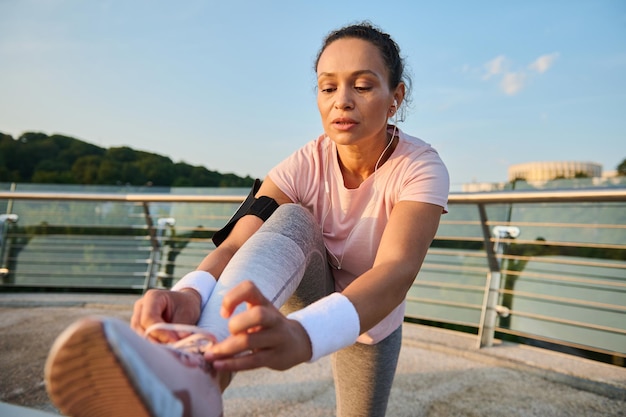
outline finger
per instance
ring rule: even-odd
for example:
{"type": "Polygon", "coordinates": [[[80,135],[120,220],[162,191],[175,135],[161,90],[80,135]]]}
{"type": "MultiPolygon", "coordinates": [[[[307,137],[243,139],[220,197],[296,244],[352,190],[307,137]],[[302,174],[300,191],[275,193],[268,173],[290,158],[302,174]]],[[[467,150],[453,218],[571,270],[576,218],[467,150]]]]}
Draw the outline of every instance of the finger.
{"type": "Polygon", "coordinates": [[[250,333],[257,332],[262,329],[266,330],[275,326],[280,323],[280,319],[284,317],[273,305],[263,306],[255,305],[246,310],[231,317],[228,322],[228,328],[230,333],[234,335],[240,333],[250,333]]]}
{"type": "Polygon", "coordinates": [[[143,333],[145,329],[141,326],[140,321],[141,313],[143,302],[143,297],[134,303],[133,309],[133,313],[131,317],[130,324],[132,329],[139,333],[143,333]]]}
{"type": "MultiPolygon", "coordinates": [[[[167,310],[168,306],[167,299],[160,291],[150,291],[144,296],[144,300],[140,313],[139,326],[142,330],[142,334],[151,326],[158,323],[166,322],[165,318],[167,314],[167,310]]],[[[163,330],[156,330],[147,335],[149,339],[162,343],[167,343],[175,341],[179,339],[175,332],[163,330]]]]}
{"type": "Polygon", "coordinates": [[[266,350],[272,350],[277,343],[276,334],[272,331],[262,331],[254,333],[244,333],[230,336],[222,341],[212,346],[204,355],[208,361],[222,360],[249,354],[252,352],[258,352],[266,350]]]}
{"type": "Polygon", "coordinates": [[[212,362],[213,368],[218,371],[229,371],[233,372],[254,369],[266,366],[269,364],[272,359],[272,352],[269,350],[259,350],[261,351],[252,352],[234,357],[216,360],[212,362]]]}
{"type": "Polygon", "coordinates": [[[229,318],[238,305],[244,302],[248,303],[250,305],[271,305],[271,303],[267,300],[256,286],[250,281],[244,281],[226,293],[222,301],[221,314],[224,318],[229,318]]]}
{"type": "Polygon", "coordinates": [[[218,343],[211,346],[209,350],[205,352],[204,357],[209,361],[213,361],[217,359],[222,359],[237,356],[251,351],[249,338],[245,335],[240,335],[230,336],[218,343]]]}

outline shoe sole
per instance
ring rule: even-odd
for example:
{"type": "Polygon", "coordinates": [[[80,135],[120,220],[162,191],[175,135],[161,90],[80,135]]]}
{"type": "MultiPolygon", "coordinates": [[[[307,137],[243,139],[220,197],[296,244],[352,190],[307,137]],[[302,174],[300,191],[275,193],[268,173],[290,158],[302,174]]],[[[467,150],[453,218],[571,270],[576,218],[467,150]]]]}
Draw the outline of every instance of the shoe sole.
{"type": "Polygon", "coordinates": [[[130,381],[123,367],[118,360],[107,340],[102,321],[92,318],[86,318],[75,323],[66,329],[54,342],[45,365],[45,382],[49,397],[63,414],[72,417],[107,417],[120,416],[151,417],[150,413],[130,381]]]}

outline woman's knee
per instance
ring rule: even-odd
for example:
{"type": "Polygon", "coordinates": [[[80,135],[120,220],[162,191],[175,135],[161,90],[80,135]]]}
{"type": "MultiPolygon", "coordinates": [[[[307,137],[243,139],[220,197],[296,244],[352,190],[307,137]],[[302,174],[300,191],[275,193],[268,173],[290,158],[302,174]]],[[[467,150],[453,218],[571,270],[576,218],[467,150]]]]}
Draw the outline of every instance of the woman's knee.
{"type": "Polygon", "coordinates": [[[270,217],[267,222],[273,221],[305,223],[308,223],[317,225],[317,222],[311,212],[307,209],[299,204],[293,203],[281,204],[270,217]]]}
{"type": "Polygon", "coordinates": [[[322,240],[321,230],[316,220],[309,210],[298,204],[292,203],[287,204],[282,204],[265,223],[259,232],[270,232],[282,234],[298,242],[314,240],[319,244],[322,240]],[[315,235],[318,235],[316,240],[315,235]]]}

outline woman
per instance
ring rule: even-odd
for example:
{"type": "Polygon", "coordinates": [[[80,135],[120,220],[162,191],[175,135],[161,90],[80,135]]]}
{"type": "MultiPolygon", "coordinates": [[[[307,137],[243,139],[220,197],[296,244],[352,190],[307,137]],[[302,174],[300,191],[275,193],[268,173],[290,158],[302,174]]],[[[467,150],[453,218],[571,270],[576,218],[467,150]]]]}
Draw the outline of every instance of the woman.
{"type": "Polygon", "coordinates": [[[111,410],[123,403],[127,415],[130,408],[137,415],[160,415],[166,409],[194,416],[221,414],[220,390],[226,389],[233,372],[266,366],[281,370],[331,354],[339,416],[384,416],[400,349],[404,299],[419,270],[446,206],[449,181],[447,171],[436,152],[428,144],[401,131],[395,124],[388,124],[404,103],[408,88],[398,46],[389,36],[368,23],[341,28],[327,36],[315,63],[318,84],[317,101],[325,133],[271,170],[244,215],[235,217],[218,235],[217,246],[194,271],[181,279],[172,291],[150,290],[136,304],[130,326],[158,343],[147,342],[116,320],[90,318],[71,326],[54,345],[46,367],[49,394],[61,410],[72,415],[95,415],[93,410],[108,410],[100,415],[116,415],[111,410]],[[80,403],[64,393],[70,380],[85,379],[94,373],[101,376],[90,382],[92,391],[107,392],[110,386],[118,387],[116,393],[80,403]],[[72,350],[96,352],[101,363],[98,371],[89,371],[90,363],[74,365],[71,379],[61,358],[76,357],[72,350]],[[183,345],[200,340],[209,343],[194,354],[185,352],[183,345]]]}

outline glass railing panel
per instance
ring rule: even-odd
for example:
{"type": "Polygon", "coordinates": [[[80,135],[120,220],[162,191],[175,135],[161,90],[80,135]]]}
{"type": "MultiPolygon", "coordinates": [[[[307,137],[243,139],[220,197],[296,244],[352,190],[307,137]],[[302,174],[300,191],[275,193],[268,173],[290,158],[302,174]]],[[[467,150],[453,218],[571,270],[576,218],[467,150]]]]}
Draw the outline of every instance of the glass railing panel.
{"type": "Polygon", "coordinates": [[[146,262],[151,251],[147,237],[135,237],[97,236],[90,235],[72,236],[51,234],[49,235],[14,235],[9,258],[11,273],[7,280],[13,285],[65,287],[100,287],[133,288],[141,285],[146,272],[146,262]]]}
{"type": "Polygon", "coordinates": [[[590,264],[588,258],[564,257],[545,257],[527,262],[523,271],[504,270],[502,304],[511,309],[512,313],[509,317],[499,319],[499,330],[527,333],[546,338],[553,338],[575,344],[593,347],[600,347],[619,352],[626,353],[626,335],[624,321],[626,314],[626,276],[623,262],[611,260],[590,264]]]}
{"type": "MultiPolygon", "coordinates": [[[[10,228],[10,245],[6,261],[10,274],[3,277],[4,284],[32,286],[114,288],[140,288],[144,283],[154,244],[150,235],[155,232],[161,251],[161,259],[154,260],[158,273],[166,278],[176,274],[176,259],[182,252],[189,253],[189,242],[198,247],[197,253],[187,260],[179,258],[188,264],[188,270],[193,269],[212,247],[210,238],[215,229],[221,227],[237,208],[239,204],[227,203],[184,203],[152,202],[145,205],[139,202],[53,200],[56,193],[111,194],[151,194],[246,195],[248,189],[198,188],[172,189],[160,187],[94,186],[21,184],[13,187],[16,191],[50,193],[52,198],[41,200],[11,200],[11,212],[19,214],[19,222],[10,228]],[[174,224],[151,232],[149,223],[157,229],[161,218],[174,218],[174,224]],[[46,272],[48,264],[58,264],[54,270],[46,272]]],[[[166,280],[159,284],[171,285],[171,280],[166,280]]]]}
{"type": "MultiPolygon", "coordinates": [[[[553,202],[549,203],[486,204],[488,231],[499,225],[519,227],[521,234],[515,238],[500,240],[490,235],[490,246],[501,249],[495,254],[502,268],[499,304],[509,308],[510,315],[498,317],[497,331],[565,345],[573,350],[584,349],[626,354],[626,204],[622,202],[553,202]]],[[[484,238],[476,204],[457,205],[451,204],[449,213],[442,217],[441,225],[421,271],[407,298],[407,316],[412,318],[478,327],[481,319],[479,311],[485,291],[474,291],[471,286],[484,288],[489,269],[484,250],[484,238]]]]}
{"type": "Polygon", "coordinates": [[[443,249],[436,249],[427,254],[423,266],[409,292],[407,298],[407,307],[406,316],[415,319],[454,323],[470,326],[478,327],[480,319],[480,313],[484,292],[485,279],[488,270],[486,264],[484,254],[477,251],[463,251],[443,249]]]}
{"type": "MultiPolygon", "coordinates": [[[[525,242],[542,241],[581,243],[595,243],[603,245],[612,244],[624,244],[626,240],[626,204],[619,202],[605,202],[603,203],[564,203],[520,204],[514,205],[511,217],[511,224],[519,227],[521,232],[518,239],[525,242]]],[[[593,255],[592,251],[588,251],[588,255],[593,255]]]]}

